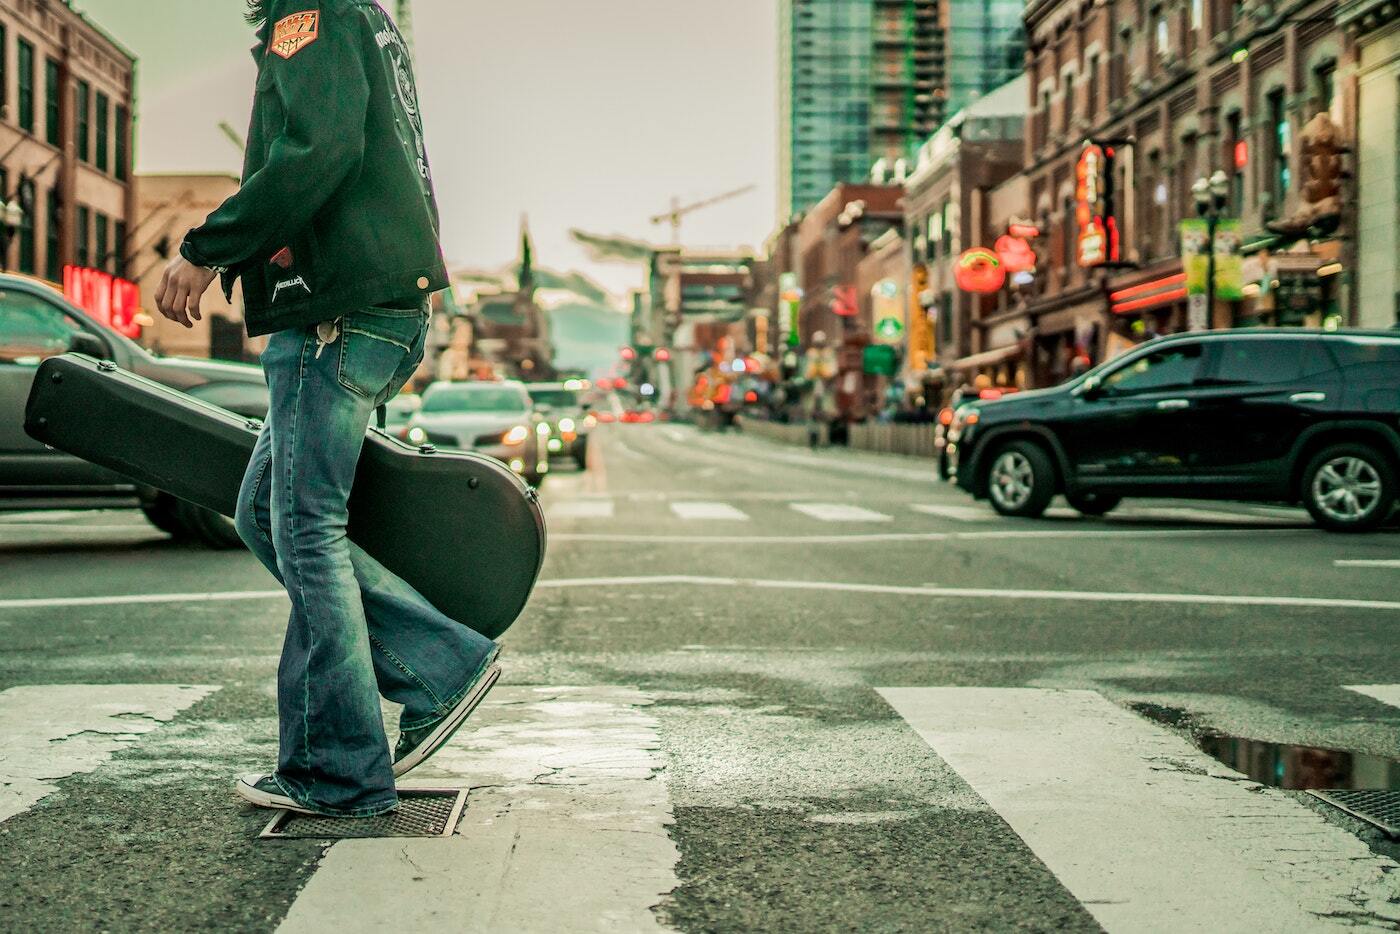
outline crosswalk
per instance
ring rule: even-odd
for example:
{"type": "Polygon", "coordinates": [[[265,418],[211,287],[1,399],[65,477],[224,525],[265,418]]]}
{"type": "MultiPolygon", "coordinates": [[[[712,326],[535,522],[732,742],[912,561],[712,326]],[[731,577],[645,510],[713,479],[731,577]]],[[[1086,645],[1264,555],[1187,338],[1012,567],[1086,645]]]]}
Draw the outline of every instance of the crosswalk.
{"type": "MultiPolygon", "coordinates": [[[[950,768],[948,775],[989,808],[1097,923],[1110,932],[1327,931],[1343,925],[1392,930],[1400,918],[1400,864],[1373,851],[1351,831],[1286,793],[1258,785],[1201,752],[1186,739],[1094,691],[1041,688],[909,686],[868,688],[885,701],[908,732],[950,768]]],[[[668,931],[653,909],[680,884],[681,850],[668,829],[676,821],[665,719],[656,712],[657,694],[631,686],[510,685],[497,688],[462,735],[412,776],[411,786],[471,788],[470,803],[455,835],[447,839],[362,839],[333,843],[277,928],[283,934],[331,931],[668,931]]],[[[0,728],[8,740],[0,755],[0,824],[31,809],[67,776],[101,772],[118,752],[132,750],[218,689],[187,684],[31,685],[0,692],[0,728]]],[[[1337,685],[1362,703],[1400,708],[1400,684],[1337,685]]],[[[938,919],[941,905],[929,904],[929,919],[938,919]]]]}
{"type": "MultiPolygon", "coordinates": [[[[547,517],[555,521],[637,520],[669,518],[696,524],[746,522],[755,518],[776,519],[783,513],[788,518],[819,523],[884,525],[902,518],[971,525],[1007,522],[986,504],[973,502],[884,502],[865,504],[846,501],[821,501],[789,496],[754,497],[708,500],[630,494],[618,497],[598,495],[551,499],[547,493],[543,502],[547,517]]],[[[1235,506],[1218,508],[1160,505],[1125,505],[1105,520],[1087,520],[1069,507],[1051,507],[1044,518],[1063,527],[1073,520],[1099,527],[1123,526],[1182,525],[1258,528],[1299,526],[1307,523],[1301,511],[1266,507],[1235,506]]]]}

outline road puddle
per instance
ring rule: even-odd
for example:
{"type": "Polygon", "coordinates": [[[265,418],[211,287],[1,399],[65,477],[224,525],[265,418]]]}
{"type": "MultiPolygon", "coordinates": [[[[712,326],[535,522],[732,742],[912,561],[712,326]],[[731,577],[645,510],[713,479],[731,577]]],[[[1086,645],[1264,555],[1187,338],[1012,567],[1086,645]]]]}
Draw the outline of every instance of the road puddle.
{"type": "Polygon", "coordinates": [[[1400,760],[1344,750],[1276,743],[1223,734],[1202,726],[1185,710],[1152,704],[1132,704],[1132,709],[1145,717],[1172,727],[1189,731],[1193,742],[1207,754],[1262,785],[1293,790],[1323,789],[1400,790],[1400,760]]]}

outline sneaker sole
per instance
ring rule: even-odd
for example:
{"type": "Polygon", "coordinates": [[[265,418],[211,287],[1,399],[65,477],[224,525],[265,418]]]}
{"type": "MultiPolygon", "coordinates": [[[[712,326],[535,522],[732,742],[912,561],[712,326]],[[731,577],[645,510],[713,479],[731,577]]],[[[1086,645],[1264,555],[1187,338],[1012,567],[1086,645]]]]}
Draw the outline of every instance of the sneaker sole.
{"type": "Polygon", "coordinates": [[[412,752],[394,764],[393,773],[397,779],[424,762],[443,746],[463,724],[484,698],[502,674],[502,666],[493,663],[484,673],[473,689],[458,705],[436,730],[432,733],[412,752]]]}
{"type": "Polygon", "coordinates": [[[313,816],[321,816],[316,812],[298,805],[289,797],[267,793],[239,780],[236,784],[236,793],[246,801],[256,806],[264,808],[285,810],[304,815],[313,816]]]}

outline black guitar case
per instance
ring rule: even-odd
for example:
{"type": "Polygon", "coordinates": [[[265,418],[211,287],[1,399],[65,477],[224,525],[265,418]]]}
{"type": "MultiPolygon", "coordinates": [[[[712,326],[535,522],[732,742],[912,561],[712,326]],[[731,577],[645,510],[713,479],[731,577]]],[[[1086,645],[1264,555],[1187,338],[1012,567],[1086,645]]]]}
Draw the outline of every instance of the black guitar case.
{"type": "MultiPolygon", "coordinates": [[[[520,615],[538,578],[546,548],[546,527],[536,493],[498,460],[476,453],[411,446],[372,428],[361,457],[349,505],[349,534],[352,540],[412,586],[445,615],[493,639],[502,634],[520,615]]],[[[25,431],[36,440],[198,505],[233,517],[240,484],[261,427],[258,423],[83,354],[70,353],[45,360],[39,367],[26,408],[25,431]]]]}

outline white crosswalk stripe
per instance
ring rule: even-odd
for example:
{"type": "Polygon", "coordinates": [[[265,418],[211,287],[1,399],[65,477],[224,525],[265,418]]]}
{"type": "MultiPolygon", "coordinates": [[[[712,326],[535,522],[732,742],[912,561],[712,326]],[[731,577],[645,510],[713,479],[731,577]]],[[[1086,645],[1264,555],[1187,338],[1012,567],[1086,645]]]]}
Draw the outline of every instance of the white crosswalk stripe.
{"type": "Polygon", "coordinates": [[[1278,791],[1263,789],[1201,753],[1184,740],[1089,691],[983,688],[886,688],[879,692],[913,728],[1010,826],[1107,931],[1318,931],[1352,923],[1360,913],[1394,914],[1395,888],[1388,878],[1400,865],[1372,853],[1360,839],[1278,791]]]}
{"type": "Polygon", "coordinates": [[[825,522],[892,522],[892,516],[849,504],[829,503],[793,503],[790,508],[800,513],[825,522]]]}
{"type": "Polygon", "coordinates": [[[912,510],[919,513],[963,522],[986,521],[997,519],[997,515],[989,508],[980,507],[973,505],[939,504],[917,503],[910,506],[912,510]]]}
{"type": "Polygon", "coordinates": [[[671,510],[679,518],[686,520],[707,520],[746,521],[750,518],[748,514],[729,504],[721,502],[674,502],[669,505],[671,510]]]}
{"type": "Polygon", "coordinates": [[[557,501],[548,503],[545,508],[547,517],[553,519],[608,519],[614,516],[614,502],[610,499],[581,499],[557,501]]]}
{"type": "Polygon", "coordinates": [[[1372,685],[1346,685],[1345,689],[1367,696],[1391,706],[1400,708],[1400,684],[1374,684],[1372,685]]]}
{"type": "Polygon", "coordinates": [[[0,692],[0,736],[5,738],[0,750],[0,822],[25,811],[54,790],[56,780],[97,769],[114,754],[213,691],[214,687],[144,684],[78,685],[23,685],[0,692]]]}
{"type": "Polygon", "coordinates": [[[329,931],[499,932],[662,931],[650,909],[679,884],[674,869],[680,856],[666,829],[673,819],[664,764],[649,695],[624,687],[497,687],[470,725],[404,784],[473,788],[457,835],[448,839],[373,839],[340,841],[331,848],[278,931],[282,934],[310,934],[329,931]]]}

